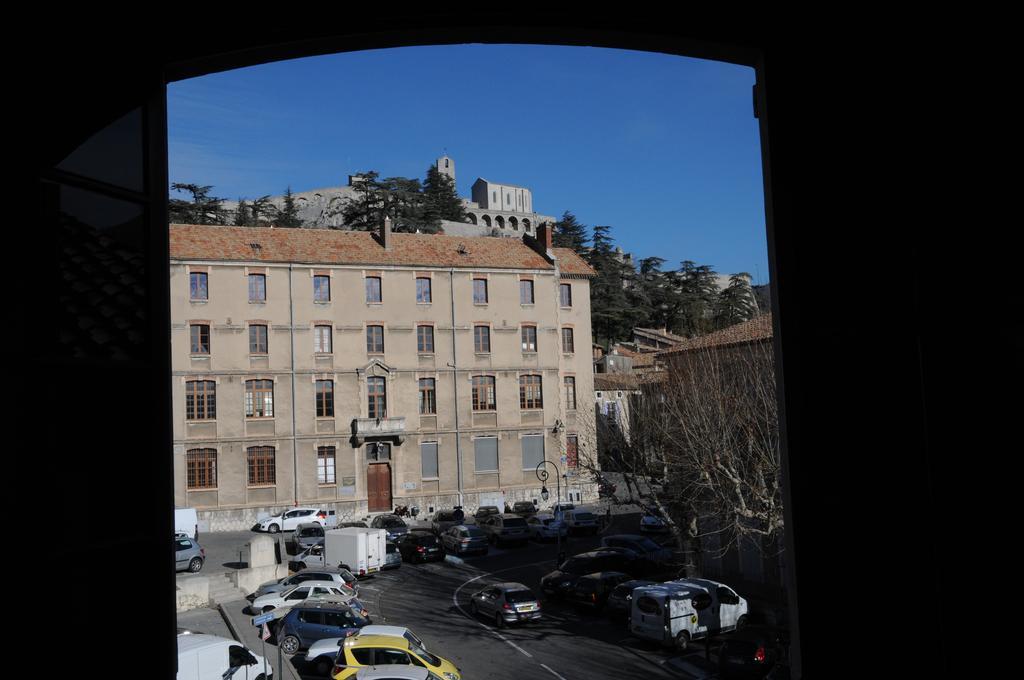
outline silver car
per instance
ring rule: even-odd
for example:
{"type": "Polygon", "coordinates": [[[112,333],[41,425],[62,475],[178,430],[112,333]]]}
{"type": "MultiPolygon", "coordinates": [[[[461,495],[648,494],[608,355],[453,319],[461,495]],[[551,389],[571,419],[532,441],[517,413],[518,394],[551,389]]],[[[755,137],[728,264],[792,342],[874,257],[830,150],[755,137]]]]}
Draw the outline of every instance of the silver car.
{"type": "Polygon", "coordinates": [[[176,571],[187,570],[193,573],[199,572],[202,568],[205,558],[205,550],[199,545],[197,541],[186,536],[176,536],[174,537],[176,557],[175,556],[176,571]]]}
{"type": "Polygon", "coordinates": [[[316,568],[312,569],[304,569],[287,577],[265,583],[259,586],[256,592],[248,596],[250,602],[257,597],[274,592],[281,592],[306,581],[332,581],[339,585],[346,585],[354,591],[358,591],[357,579],[350,571],[340,568],[316,568]]]}
{"type": "Polygon", "coordinates": [[[564,522],[557,520],[549,513],[541,513],[530,517],[526,520],[530,534],[533,539],[538,541],[545,540],[555,540],[560,536],[565,538],[568,534],[568,527],[564,522]]]}
{"type": "Polygon", "coordinates": [[[524,584],[509,582],[490,586],[472,595],[470,602],[470,610],[474,615],[493,620],[496,626],[500,628],[509,623],[541,620],[541,605],[537,596],[524,584]]]}
{"type": "Polygon", "coordinates": [[[325,530],[323,525],[315,522],[306,522],[298,525],[294,535],[294,540],[300,552],[306,550],[314,545],[323,544],[325,540],[325,530]]]}
{"type": "Polygon", "coordinates": [[[445,553],[459,555],[470,553],[481,553],[486,555],[488,551],[488,535],[481,528],[474,526],[458,525],[450,528],[440,536],[445,553]]]}
{"type": "Polygon", "coordinates": [[[386,547],[386,553],[385,562],[382,568],[384,570],[398,568],[402,566],[402,557],[397,545],[393,542],[387,540],[386,547]]]}

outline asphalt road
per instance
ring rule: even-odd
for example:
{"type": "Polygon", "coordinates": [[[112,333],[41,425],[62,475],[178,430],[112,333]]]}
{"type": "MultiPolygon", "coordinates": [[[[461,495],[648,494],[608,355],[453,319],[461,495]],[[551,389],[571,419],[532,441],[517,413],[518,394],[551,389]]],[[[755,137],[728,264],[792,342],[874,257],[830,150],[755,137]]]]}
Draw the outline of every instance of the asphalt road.
{"type": "MultiPolygon", "coordinates": [[[[539,592],[540,578],[555,568],[557,549],[556,543],[530,543],[522,547],[492,548],[487,556],[466,559],[464,563],[439,562],[422,565],[405,564],[400,568],[360,581],[360,597],[369,608],[374,622],[408,627],[423,639],[429,650],[454,662],[468,679],[558,678],[562,680],[596,680],[602,678],[649,680],[689,677],[671,672],[662,665],[674,653],[631,636],[624,624],[576,611],[570,605],[544,601],[542,621],[498,630],[493,623],[472,618],[468,606],[470,595],[492,583],[517,580],[539,592]]],[[[199,536],[209,556],[204,573],[233,569],[238,559],[237,547],[254,535],[250,531],[199,536]]],[[[225,604],[247,646],[262,654],[258,630],[249,625],[251,616],[242,612],[245,601],[225,604]]],[[[569,538],[562,548],[568,556],[599,546],[601,535],[569,538]]],[[[608,533],[636,533],[639,515],[617,515],[608,533]]],[[[300,661],[305,652],[300,652],[294,665],[303,678],[315,679],[300,661]]],[[[276,663],[275,639],[266,642],[266,654],[276,663]]]]}

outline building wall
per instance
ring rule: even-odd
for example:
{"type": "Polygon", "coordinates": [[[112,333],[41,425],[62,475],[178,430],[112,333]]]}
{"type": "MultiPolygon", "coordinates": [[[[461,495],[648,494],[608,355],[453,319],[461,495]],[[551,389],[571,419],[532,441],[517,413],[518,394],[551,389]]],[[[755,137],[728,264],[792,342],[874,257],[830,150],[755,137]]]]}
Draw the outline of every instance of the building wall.
{"type": "MultiPolygon", "coordinates": [[[[353,446],[352,419],[368,417],[366,371],[386,376],[388,417],[405,417],[405,441],[392,447],[391,469],[393,504],[450,507],[458,492],[457,441],[462,448],[464,503],[470,508],[474,491],[504,491],[512,499],[539,497],[539,483],[533,469],[523,470],[521,440],[523,434],[545,434],[545,459],[558,463],[565,452],[565,434],[579,434],[582,446],[592,438],[588,394],[592,394],[589,282],[585,279],[565,281],[573,286],[573,308],[559,308],[559,281],[553,271],[466,270],[454,271],[427,268],[285,265],[172,262],[171,266],[175,489],[175,504],[199,508],[211,526],[246,528],[270,508],[296,504],[328,504],[342,517],[366,512],[366,448],[353,446]],[[186,490],[186,450],[209,447],[217,451],[217,489],[186,490]],[[216,381],[216,420],[186,421],[185,389],[188,378],[216,381]],[[275,447],[276,485],[260,488],[248,486],[246,447],[258,445],[275,447]],[[251,419],[244,416],[246,379],[274,380],[274,418],[251,419]],[[476,474],[473,436],[499,434],[499,473],[476,474]],[[472,412],[472,376],[486,374],[496,377],[497,412],[472,412]],[[543,410],[520,410],[519,375],[542,375],[543,410]],[[201,321],[211,326],[210,356],[190,356],[189,321],[201,321]],[[315,380],[334,380],[334,417],[316,417],[315,380]],[[335,484],[317,483],[318,446],[335,446],[335,484]],[[435,378],[437,415],[418,414],[418,379],[435,378]],[[438,442],[438,479],[422,478],[420,442],[438,442]],[[249,355],[249,322],[268,325],[268,351],[266,356],[249,355]],[[208,273],[209,301],[189,301],[189,270],[208,273]],[[313,327],[321,322],[332,326],[332,353],[315,355],[313,327]],[[248,303],[249,272],[266,274],[266,303],[248,303]],[[384,325],[384,354],[367,354],[366,325],[384,325]],[[474,352],[473,326],[486,324],[491,330],[491,353],[474,352]],[[330,275],[331,302],[313,301],[313,275],[330,275]],[[417,353],[417,325],[434,327],[434,353],[417,353]],[[537,352],[523,352],[520,331],[524,322],[537,326],[537,352]],[[575,374],[578,411],[566,411],[563,377],[575,374]],[[382,302],[365,301],[365,277],[381,277],[382,302]],[[416,276],[431,278],[432,303],[416,303],[416,276]],[[536,303],[520,305],[519,279],[532,278],[536,303]],[[473,278],[488,280],[488,303],[473,302],[473,278]],[[575,354],[561,352],[561,327],[573,325],[575,354]],[[453,284],[455,320],[452,324],[453,284]],[[295,396],[293,433],[293,375],[295,396]]],[[[591,494],[590,484],[579,487],[591,494]]]]}

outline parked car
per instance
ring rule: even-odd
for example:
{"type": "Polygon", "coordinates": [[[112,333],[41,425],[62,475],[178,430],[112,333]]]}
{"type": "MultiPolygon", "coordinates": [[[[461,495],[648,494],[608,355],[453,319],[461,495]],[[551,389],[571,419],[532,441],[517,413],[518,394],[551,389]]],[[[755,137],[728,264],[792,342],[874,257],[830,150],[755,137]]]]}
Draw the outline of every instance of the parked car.
{"type": "Polygon", "coordinates": [[[619,534],[602,537],[602,545],[606,547],[620,547],[629,549],[644,559],[655,565],[664,565],[672,561],[672,550],[661,546],[645,536],[630,534],[619,534]]]}
{"type": "Polygon", "coordinates": [[[222,680],[230,668],[241,669],[231,677],[238,679],[251,678],[258,680],[269,680],[272,676],[272,668],[263,657],[255,654],[234,640],[206,634],[193,634],[177,637],[178,663],[177,680],[222,680]],[[267,669],[265,676],[263,668],[267,669]]]}
{"type": "Polygon", "coordinates": [[[357,579],[350,571],[340,568],[326,568],[322,567],[305,569],[286,577],[261,584],[255,592],[249,596],[250,601],[259,596],[275,592],[280,592],[307,581],[331,581],[339,585],[343,585],[351,589],[354,593],[358,590],[357,579]]]}
{"type": "Polygon", "coordinates": [[[663,517],[656,507],[649,507],[641,518],[640,523],[640,532],[650,534],[665,534],[671,531],[670,521],[663,517]]]}
{"type": "Polygon", "coordinates": [[[525,585],[518,583],[500,583],[485,588],[471,596],[469,607],[474,616],[480,616],[493,621],[498,628],[517,622],[541,620],[541,605],[537,596],[525,585]]]}
{"type": "Polygon", "coordinates": [[[295,542],[300,551],[313,546],[324,542],[324,525],[313,522],[304,522],[295,528],[295,542]]]}
{"type": "Polygon", "coordinates": [[[490,516],[502,514],[502,510],[496,506],[480,506],[473,516],[476,524],[479,525],[484,520],[490,517],[490,516]]]}
{"type": "Polygon", "coordinates": [[[461,521],[457,519],[457,516],[454,510],[441,510],[436,512],[431,522],[431,528],[438,536],[447,531],[453,526],[461,524],[461,521]]]}
{"type": "Polygon", "coordinates": [[[393,514],[386,514],[374,517],[370,524],[370,528],[378,528],[386,530],[388,540],[395,541],[398,537],[408,533],[409,529],[408,525],[399,517],[393,514]]]}
{"type": "Polygon", "coordinates": [[[652,585],[657,585],[657,582],[645,580],[629,580],[616,586],[608,596],[605,606],[605,614],[613,620],[624,622],[628,625],[631,612],[633,592],[636,588],[652,585]]]}
{"type": "Polygon", "coordinates": [[[417,531],[409,533],[403,536],[396,542],[402,559],[409,562],[424,562],[432,560],[443,560],[445,555],[441,542],[432,532],[417,531]]]}
{"type": "Polygon", "coordinates": [[[461,555],[471,553],[481,553],[486,555],[488,551],[488,534],[477,526],[455,525],[441,535],[442,546],[447,554],[461,555]]]}
{"type": "Polygon", "coordinates": [[[438,676],[423,668],[411,665],[405,666],[393,664],[370,666],[359,669],[354,677],[357,680],[440,680],[438,676]]]}
{"type": "Polygon", "coordinates": [[[557,570],[546,575],[541,580],[541,589],[544,595],[555,598],[567,595],[579,578],[587,574],[596,573],[604,571],[614,571],[636,575],[636,557],[626,552],[604,549],[579,554],[566,560],[557,570]]]}
{"type": "Polygon", "coordinates": [[[445,680],[461,680],[461,671],[451,662],[428,651],[422,641],[411,631],[406,628],[394,626],[370,625],[362,627],[358,634],[348,637],[343,642],[334,667],[331,674],[335,680],[347,680],[354,677],[361,667],[381,665],[421,666],[445,680]]]}
{"type": "Polygon", "coordinates": [[[570,533],[587,534],[596,534],[599,528],[599,524],[597,516],[585,509],[573,509],[564,512],[563,517],[570,533]]]}
{"type": "Polygon", "coordinates": [[[709,635],[732,630],[745,624],[748,608],[747,601],[723,584],[705,579],[683,579],[652,586],[638,588],[634,591],[631,615],[631,632],[638,637],[653,640],[666,645],[674,645],[681,652],[686,650],[692,640],[704,638],[709,635]]]}
{"type": "Polygon", "coordinates": [[[200,572],[205,561],[205,551],[196,540],[187,536],[177,536],[174,538],[175,546],[175,559],[176,571],[186,570],[193,573],[200,572]]]}
{"type": "Polygon", "coordinates": [[[537,506],[531,501],[520,501],[513,504],[512,509],[512,513],[522,517],[527,518],[537,513],[537,506]]]}
{"type": "Polygon", "coordinates": [[[254,615],[283,607],[289,607],[311,598],[334,595],[347,602],[356,598],[351,588],[345,588],[333,581],[307,581],[278,592],[271,592],[254,598],[247,608],[247,613],[254,615]]]}
{"type": "Polygon", "coordinates": [[[785,659],[789,640],[788,632],[783,629],[760,626],[746,626],[723,638],[722,644],[719,650],[718,660],[720,677],[727,680],[764,679],[780,661],[785,659]]]}
{"type": "Polygon", "coordinates": [[[539,513],[526,519],[531,538],[538,541],[547,540],[556,540],[559,536],[564,537],[568,535],[568,526],[563,522],[555,519],[554,516],[548,513],[539,513]]]}
{"type": "Polygon", "coordinates": [[[609,596],[617,585],[634,579],[631,575],[622,572],[612,571],[604,571],[584,575],[579,578],[568,593],[568,599],[579,608],[597,612],[603,609],[609,596]]]}
{"type": "Polygon", "coordinates": [[[326,568],[324,557],[324,546],[320,544],[316,544],[294,556],[289,560],[288,564],[289,570],[297,572],[308,568],[326,568]]]}
{"type": "Polygon", "coordinates": [[[282,652],[291,655],[295,654],[301,649],[308,649],[312,643],[325,638],[343,638],[355,633],[360,628],[371,623],[370,619],[359,613],[362,608],[330,601],[318,600],[308,600],[301,604],[294,606],[281,621],[276,630],[276,636],[282,652]]]}
{"type": "Polygon", "coordinates": [[[491,516],[481,522],[479,526],[488,535],[488,539],[491,544],[498,546],[511,542],[526,543],[529,539],[530,535],[526,520],[518,515],[510,514],[501,514],[491,516]]]}
{"type": "Polygon", "coordinates": [[[271,533],[277,533],[281,531],[294,531],[300,523],[315,522],[322,526],[327,524],[328,511],[318,508],[304,507],[290,509],[276,515],[259,519],[251,530],[256,531],[265,531],[271,533]]]}
{"type": "Polygon", "coordinates": [[[381,569],[384,570],[400,568],[402,563],[402,557],[396,543],[389,541],[386,544],[386,553],[385,562],[381,569]]]}

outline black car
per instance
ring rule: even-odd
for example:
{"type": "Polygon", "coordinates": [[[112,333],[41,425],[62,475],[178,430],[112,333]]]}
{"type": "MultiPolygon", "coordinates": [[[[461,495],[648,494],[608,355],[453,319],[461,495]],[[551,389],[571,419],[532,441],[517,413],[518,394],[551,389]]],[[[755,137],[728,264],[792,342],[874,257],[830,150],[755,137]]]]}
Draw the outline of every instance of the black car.
{"type": "Polygon", "coordinates": [[[613,571],[606,571],[584,575],[580,577],[568,594],[568,599],[579,608],[597,612],[603,609],[609,596],[616,586],[622,583],[633,580],[633,577],[625,573],[613,571]]]}
{"type": "Polygon", "coordinates": [[[537,513],[537,506],[531,501],[521,501],[513,504],[511,509],[513,514],[519,515],[524,518],[527,518],[537,513]]]}
{"type": "Polygon", "coordinates": [[[502,514],[502,510],[496,506],[482,506],[474,513],[473,517],[478,525],[484,520],[494,515],[498,515],[502,514]]]}
{"type": "Polygon", "coordinates": [[[785,651],[789,641],[787,631],[769,626],[747,626],[723,638],[718,657],[720,677],[724,679],[764,679],[777,663],[785,659],[785,651]]]}
{"type": "Polygon", "coordinates": [[[392,514],[386,514],[374,517],[370,524],[370,528],[382,528],[386,530],[388,540],[397,541],[398,537],[407,534],[409,530],[408,526],[399,516],[392,514]]]}
{"type": "Polygon", "coordinates": [[[632,593],[636,588],[658,584],[654,581],[642,580],[629,580],[616,586],[608,597],[605,604],[605,614],[614,620],[624,621],[628,624],[631,616],[632,602],[632,593]]]}
{"type": "Polygon", "coordinates": [[[453,510],[438,510],[435,514],[431,523],[431,528],[436,534],[441,535],[453,526],[461,524],[461,520],[457,519],[457,513],[453,510]]]}
{"type": "Polygon", "coordinates": [[[555,571],[548,574],[541,579],[541,589],[545,596],[557,598],[567,595],[581,576],[604,571],[615,571],[636,576],[638,564],[637,556],[632,551],[600,549],[594,551],[580,554],[568,559],[555,571]]]}
{"type": "Polygon", "coordinates": [[[440,541],[432,532],[415,531],[402,536],[396,543],[403,560],[410,562],[424,562],[432,560],[444,560],[445,553],[440,541]]]}

